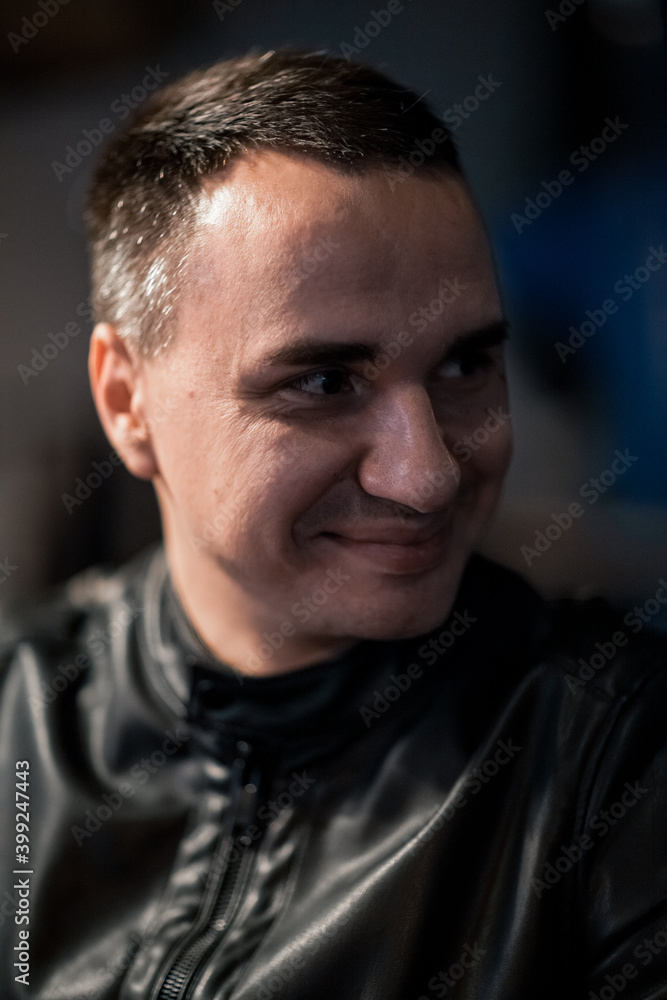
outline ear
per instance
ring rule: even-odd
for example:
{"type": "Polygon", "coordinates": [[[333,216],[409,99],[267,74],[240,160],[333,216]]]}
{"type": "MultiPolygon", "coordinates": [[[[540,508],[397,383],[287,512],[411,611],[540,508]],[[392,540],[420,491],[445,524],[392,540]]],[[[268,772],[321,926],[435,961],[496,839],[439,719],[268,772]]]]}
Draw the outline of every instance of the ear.
{"type": "Polygon", "coordinates": [[[129,471],[139,478],[151,479],[157,474],[157,465],[145,412],[144,383],[145,373],[139,356],[129,348],[114,326],[106,323],[98,323],[92,332],[89,355],[89,373],[94,401],[105,432],[129,471]]]}

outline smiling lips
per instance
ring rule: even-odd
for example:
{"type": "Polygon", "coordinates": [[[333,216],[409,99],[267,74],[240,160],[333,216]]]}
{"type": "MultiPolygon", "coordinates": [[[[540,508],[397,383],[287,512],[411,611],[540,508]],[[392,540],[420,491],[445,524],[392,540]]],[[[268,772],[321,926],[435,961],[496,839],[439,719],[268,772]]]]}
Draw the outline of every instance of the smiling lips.
{"type": "Polygon", "coordinates": [[[436,523],[423,524],[418,528],[405,524],[395,524],[382,528],[376,526],[343,534],[326,532],[322,535],[371,568],[380,569],[390,573],[403,574],[426,572],[442,564],[446,551],[448,539],[448,524],[436,523]]]}

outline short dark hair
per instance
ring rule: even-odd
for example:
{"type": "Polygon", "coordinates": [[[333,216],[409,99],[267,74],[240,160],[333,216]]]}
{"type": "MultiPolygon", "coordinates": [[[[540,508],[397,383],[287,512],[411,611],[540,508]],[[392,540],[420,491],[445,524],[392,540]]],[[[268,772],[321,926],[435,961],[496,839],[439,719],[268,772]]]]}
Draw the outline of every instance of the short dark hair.
{"type": "Polygon", "coordinates": [[[253,150],[270,149],[317,160],[337,170],[355,173],[382,169],[462,174],[458,155],[447,129],[420,97],[371,68],[326,53],[286,49],[226,60],[191,74],[157,92],[111,142],[95,172],[89,192],[86,215],[93,266],[93,300],[96,320],[110,322],[144,354],[157,354],[171,339],[178,292],[185,271],[197,199],[203,178],[223,170],[230,161],[253,150]],[[438,142],[431,138],[438,129],[438,142]]]}

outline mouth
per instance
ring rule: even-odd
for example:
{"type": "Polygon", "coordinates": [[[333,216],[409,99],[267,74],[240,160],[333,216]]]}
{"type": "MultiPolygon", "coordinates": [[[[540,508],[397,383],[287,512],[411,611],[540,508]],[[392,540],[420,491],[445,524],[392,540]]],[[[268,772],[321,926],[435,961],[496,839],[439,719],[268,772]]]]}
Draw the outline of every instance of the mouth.
{"type": "Polygon", "coordinates": [[[329,544],[369,568],[397,575],[403,575],[427,572],[443,564],[449,545],[449,525],[440,525],[436,528],[415,529],[398,525],[384,529],[374,528],[342,534],[324,531],[321,536],[329,544]]]}

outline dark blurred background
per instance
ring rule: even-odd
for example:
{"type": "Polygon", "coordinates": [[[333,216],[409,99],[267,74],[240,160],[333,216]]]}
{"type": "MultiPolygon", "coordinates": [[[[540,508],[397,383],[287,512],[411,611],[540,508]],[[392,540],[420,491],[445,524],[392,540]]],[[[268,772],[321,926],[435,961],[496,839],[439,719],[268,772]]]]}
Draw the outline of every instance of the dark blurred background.
{"type": "Polygon", "coordinates": [[[287,43],[355,54],[425,96],[451,127],[494,241],[512,329],[510,364],[516,454],[499,514],[485,550],[518,569],[548,594],[603,592],[626,610],[650,601],[651,620],[666,626],[665,608],[653,599],[667,573],[667,322],[666,113],[665,9],[659,0],[404,0],[400,6],[349,0],[215,0],[94,0],[5,0],[0,18],[0,51],[3,97],[0,269],[4,286],[0,396],[0,600],[32,594],[94,562],[120,562],[160,534],[152,487],[135,481],[121,468],[104,477],[110,452],[90,400],[86,369],[89,321],[87,265],[81,219],[83,195],[96,156],[101,120],[109,133],[146,94],[141,82],[149,71],[171,82],[189,69],[253,48],[263,50],[287,43]],[[578,500],[585,513],[558,537],[556,517],[578,500]],[[634,458],[621,476],[609,471],[617,450],[634,458]],[[540,554],[534,546],[538,530],[552,543],[540,554]],[[485,100],[474,97],[481,80],[487,81],[485,100]]]}

